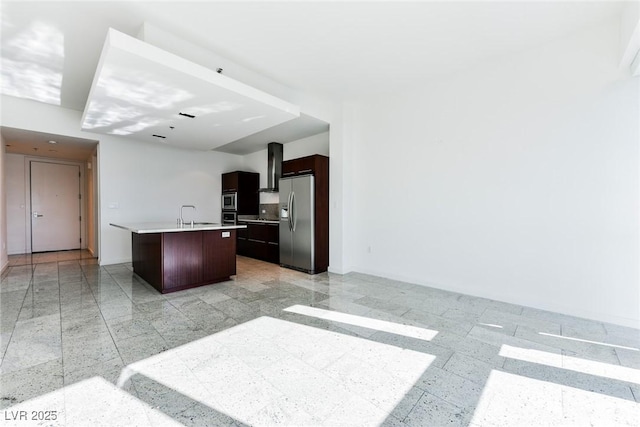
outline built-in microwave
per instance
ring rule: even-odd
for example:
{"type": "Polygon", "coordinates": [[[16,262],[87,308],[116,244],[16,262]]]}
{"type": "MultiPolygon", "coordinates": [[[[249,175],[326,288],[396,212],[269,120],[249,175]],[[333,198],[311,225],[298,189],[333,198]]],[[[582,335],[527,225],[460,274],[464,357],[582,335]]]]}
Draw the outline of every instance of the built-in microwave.
{"type": "Polygon", "coordinates": [[[227,210],[236,211],[237,209],[237,193],[235,192],[231,192],[229,193],[223,193],[222,196],[222,210],[227,210]]]}
{"type": "Polygon", "coordinates": [[[237,221],[237,213],[234,211],[223,211],[222,214],[222,224],[225,225],[236,225],[237,221]]]}

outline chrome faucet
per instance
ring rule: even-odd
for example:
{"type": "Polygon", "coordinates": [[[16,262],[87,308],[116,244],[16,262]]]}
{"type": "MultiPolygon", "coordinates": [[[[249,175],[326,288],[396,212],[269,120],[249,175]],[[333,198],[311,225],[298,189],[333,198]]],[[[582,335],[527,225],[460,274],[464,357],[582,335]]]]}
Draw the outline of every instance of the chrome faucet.
{"type": "MultiPolygon", "coordinates": [[[[178,224],[179,226],[183,226],[184,225],[183,214],[183,208],[193,208],[194,212],[196,209],[197,208],[193,205],[182,205],[180,209],[180,217],[178,220],[178,224]]],[[[195,225],[194,224],[193,218],[191,221],[191,226],[195,225]]]]}

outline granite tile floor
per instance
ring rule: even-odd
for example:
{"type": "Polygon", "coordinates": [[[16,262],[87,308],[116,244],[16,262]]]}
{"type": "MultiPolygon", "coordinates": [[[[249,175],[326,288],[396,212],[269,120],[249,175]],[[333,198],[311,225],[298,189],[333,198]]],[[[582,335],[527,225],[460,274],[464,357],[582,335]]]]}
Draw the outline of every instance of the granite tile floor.
{"type": "Polygon", "coordinates": [[[230,281],[162,296],[137,276],[129,263],[102,267],[85,252],[74,251],[11,257],[9,269],[3,274],[0,286],[0,401],[3,425],[121,426],[211,425],[365,426],[638,425],[640,413],[640,330],[360,274],[312,276],[238,256],[238,275],[230,281]]]}

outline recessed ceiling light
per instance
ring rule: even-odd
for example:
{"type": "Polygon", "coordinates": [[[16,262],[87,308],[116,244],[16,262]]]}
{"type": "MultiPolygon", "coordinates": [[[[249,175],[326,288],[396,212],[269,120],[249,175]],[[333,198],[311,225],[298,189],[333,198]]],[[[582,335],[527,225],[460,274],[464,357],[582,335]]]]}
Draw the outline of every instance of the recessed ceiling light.
{"type": "Polygon", "coordinates": [[[58,142],[54,140],[49,140],[48,143],[52,144],[56,144],[58,142]]]}

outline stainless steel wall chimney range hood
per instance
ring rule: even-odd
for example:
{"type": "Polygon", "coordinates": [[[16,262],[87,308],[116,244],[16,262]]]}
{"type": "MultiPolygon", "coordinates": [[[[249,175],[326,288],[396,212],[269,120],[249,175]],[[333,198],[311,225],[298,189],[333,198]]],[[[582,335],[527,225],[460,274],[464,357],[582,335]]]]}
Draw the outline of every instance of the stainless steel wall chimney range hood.
{"type": "Polygon", "coordinates": [[[279,192],[279,180],[281,176],[283,156],[283,145],[276,142],[272,142],[268,144],[268,157],[267,174],[268,184],[267,188],[261,188],[259,192],[279,192]]]}

